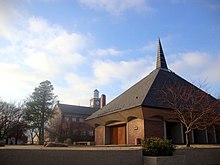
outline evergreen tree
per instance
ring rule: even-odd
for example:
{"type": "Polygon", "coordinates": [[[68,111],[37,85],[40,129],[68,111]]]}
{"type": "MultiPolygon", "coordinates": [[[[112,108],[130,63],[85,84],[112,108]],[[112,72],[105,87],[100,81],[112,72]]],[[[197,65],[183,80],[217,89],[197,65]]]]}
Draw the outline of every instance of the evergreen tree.
{"type": "Polygon", "coordinates": [[[46,80],[46,81],[41,82],[38,87],[35,88],[33,93],[31,95],[27,100],[26,104],[26,108],[24,112],[24,118],[29,124],[29,128],[32,130],[36,130],[37,128],[37,135],[39,139],[39,144],[43,144],[44,142],[44,134],[45,126],[48,122],[51,117],[53,117],[54,111],[53,113],[53,108],[54,102],[56,97],[53,92],[53,86],[50,81],[46,80]]]}

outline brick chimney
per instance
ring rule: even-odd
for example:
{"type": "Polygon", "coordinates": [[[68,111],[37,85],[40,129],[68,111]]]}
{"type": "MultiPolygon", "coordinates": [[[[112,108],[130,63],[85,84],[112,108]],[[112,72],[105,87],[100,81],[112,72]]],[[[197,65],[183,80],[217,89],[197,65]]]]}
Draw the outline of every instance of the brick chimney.
{"type": "Polygon", "coordinates": [[[102,109],[106,104],[106,95],[102,94],[100,98],[100,109],[102,109]]]}

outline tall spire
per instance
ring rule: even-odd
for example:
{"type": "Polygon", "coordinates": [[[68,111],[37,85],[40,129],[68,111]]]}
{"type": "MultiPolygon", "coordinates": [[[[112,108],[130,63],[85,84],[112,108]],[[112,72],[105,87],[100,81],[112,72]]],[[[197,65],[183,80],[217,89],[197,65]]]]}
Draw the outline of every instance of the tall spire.
{"type": "Polygon", "coordinates": [[[159,68],[168,69],[165,58],[162,47],[160,40],[160,39],[159,37],[158,46],[157,59],[156,68],[158,69],[159,68]]]}

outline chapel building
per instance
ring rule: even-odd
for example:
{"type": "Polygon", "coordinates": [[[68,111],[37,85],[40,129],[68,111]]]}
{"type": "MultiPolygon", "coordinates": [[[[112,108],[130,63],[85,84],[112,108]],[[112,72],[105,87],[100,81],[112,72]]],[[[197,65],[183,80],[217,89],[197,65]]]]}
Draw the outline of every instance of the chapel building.
{"type": "MultiPolygon", "coordinates": [[[[158,137],[171,139],[174,144],[185,144],[185,128],[183,124],[177,121],[173,121],[170,117],[172,110],[163,101],[157,100],[162,96],[158,88],[167,84],[177,83],[198,88],[176,74],[168,68],[165,58],[160,40],[159,39],[158,46],[156,68],[148,75],[128,89],[105,106],[101,108],[86,119],[86,122],[90,125],[95,128],[95,141],[96,145],[115,144],[122,144],[137,145],[141,143],[141,139],[148,137],[158,137]]],[[[190,143],[220,143],[220,125],[216,125],[205,131],[195,130],[191,131],[190,136],[190,143]]],[[[208,94],[199,89],[201,93],[208,94]]],[[[210,95],[210,98],[216,100],[215,98],[210,95]]]]}

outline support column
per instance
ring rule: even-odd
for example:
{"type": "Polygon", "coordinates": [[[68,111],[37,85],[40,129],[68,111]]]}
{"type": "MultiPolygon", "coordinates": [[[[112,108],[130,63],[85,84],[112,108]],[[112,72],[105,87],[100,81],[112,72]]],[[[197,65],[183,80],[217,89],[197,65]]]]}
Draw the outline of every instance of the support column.
{"type": "Polygon", "coordinates": [[[106,136],[106,126],[103,126],[103,144],[106,144],[106,138],[105,140],[106,136]]]}
{"type": "Polygon", "coordinates": [[[166,126],[166,121],[163,121],[164,129],[164,139],[168,138],[167,137],[166,126]]]}
{"type": "Polygon", "coordinates": [[[208,137],[208,133],[206,128],[205,133],[206,142],[208,145],[209,142],[208,137]]]}
{"type": "Polygon", "coordinates": [[[213,125],[213,129],[214,139],[214,143],[217,143],[216,131],[215,130],[215,125],[213,125]]]}
{"type": "Polygon", "coordinates": [[[129,140],[129,123],[130,122],[126,123],[126,144],[128,144],[129,140]]]}
{"type": "Polygon", "coordinates": [[[194,140],[194,131],[193,130],[191,131],[192,135],[192,142],[190,143],[194,144],[195,143],[194,140]]]}
{"type": "Polygon", "coordinates": [[[184,134],[183,125],[184,124],[180,123],[181,129],[181,143],[184,144],[184,134]]]}

